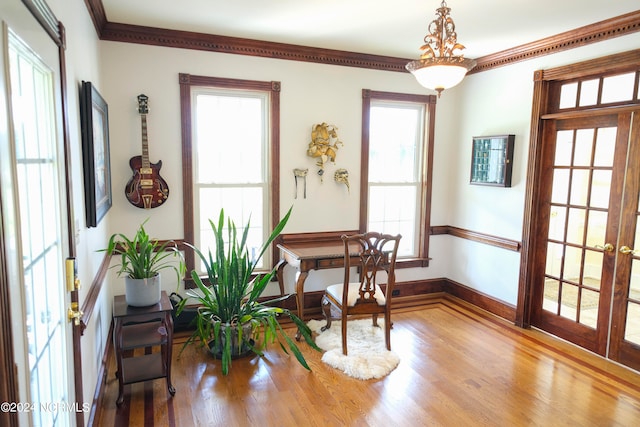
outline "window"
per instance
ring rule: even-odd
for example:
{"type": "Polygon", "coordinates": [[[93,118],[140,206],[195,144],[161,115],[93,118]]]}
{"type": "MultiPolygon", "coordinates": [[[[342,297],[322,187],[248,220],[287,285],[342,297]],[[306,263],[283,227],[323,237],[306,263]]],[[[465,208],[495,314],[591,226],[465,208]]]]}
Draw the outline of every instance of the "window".
{"type": "Polygon", "coordinates": [[[640,71],[633,71],[620,74],[614,74],[580,77],[574,80],[566,81],[561,81],[556,84],[560,87],[558,105],[553,111],[558,111],[568,109],[581,109],[592,108],[606,105],[617,104],[625,105],[630,102],[638,102],[640,99],[640,88],[637,83],[640,75],[640,71]]]}
{"type": "MultiPolygon", "coordinates": [[[[213,239],[209,220],[216,222],[221,208],[236,222],[237,227],[243,227],[250,218],[249,247],[257,250],[279,220],[278,178],[279,172],[278,160],[279,146],[279,83],[215,78],[180,74],[183,133],[183,176],[185,240],[206,252],[208,247],[212,249],[213,239]]],[[[258,269],[269,270],[275,255],[271,253],[264,256],[258,269]]],[[[202,270],[202,266],[194,265],[193,253],[189,250],[185,255],[188,269],[202,270]]]]}
{"type": "Polygon", "coordinates": [[[371,91],[365,89],[363,93],[362,166],[361,184],[362,198],[360,217],[360,231],[374,230],[391,234],[401,233],[402,237],[398,255],[401,267],[428,266],[428,240],[430,224],[431,173],[433,154],[432,144],[434,129],[435,97],[371,91]]]}

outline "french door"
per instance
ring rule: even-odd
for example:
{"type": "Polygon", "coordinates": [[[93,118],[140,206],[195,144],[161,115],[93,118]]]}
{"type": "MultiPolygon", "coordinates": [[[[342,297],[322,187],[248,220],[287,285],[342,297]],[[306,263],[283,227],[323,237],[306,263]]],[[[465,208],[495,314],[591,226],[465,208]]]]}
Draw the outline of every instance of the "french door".
{"type": "Polygon", "coordinates": [[[17,414],[19,425],[48,426],[76,425],[77,412],[86,409],[76,404],[73,376],[72,324],[67,320],[66,309],[70,302],[70,295],[65,290],[65,259],[69,254],[68,212],[65,208],[66,198],[62,124],[60,61],[59,48],[24,9],[0,6],[4,18],[0,35],[2,80],[0,90],[6,110],[0,109],[0,195],[2,218],[2,242],[6,255],[2,268],[6,273],[8,290],[4,289],[12,303],[6,307],[11,313],[12,348],[18,392],[17,401],[5,403],[4,409],[17,414]]]}
{"type": "Polygon", "coordinates": [[[629,108],[617,113],[597,113],[545,120],[543,129],[544,146],[541,167],[544,172],[541,176],[537,228],[539,238],[536,247],[537,265],[545,266],[535,273],[531,323],[560,337],[636,369],[640,369],[640,215],[638,200],[640,192],[640,109],[629,108]]]}

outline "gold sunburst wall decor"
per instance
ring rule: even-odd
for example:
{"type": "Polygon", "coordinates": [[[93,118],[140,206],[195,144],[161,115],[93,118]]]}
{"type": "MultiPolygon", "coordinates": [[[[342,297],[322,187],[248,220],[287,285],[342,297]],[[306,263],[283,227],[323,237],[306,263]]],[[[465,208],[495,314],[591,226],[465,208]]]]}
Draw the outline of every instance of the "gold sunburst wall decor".
{"type": "Polygon", "coordinates": [[[317,173],[323,182],[323,177],[325,170],[325,164],[330,161],[335,164],[338,147],[344,145],[339,139],[337,135],[337,127],[323,122],[323,123],[312,126],[311,141],[308,146],[307,155],[313,158],[318,158],[316,164],[319,168],[317,173]]]}

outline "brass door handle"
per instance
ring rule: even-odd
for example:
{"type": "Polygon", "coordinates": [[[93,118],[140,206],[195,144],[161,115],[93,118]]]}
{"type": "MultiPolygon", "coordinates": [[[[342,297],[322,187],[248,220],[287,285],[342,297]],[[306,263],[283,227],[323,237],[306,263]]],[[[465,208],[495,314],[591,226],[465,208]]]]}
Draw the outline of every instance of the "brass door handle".
{"type": "Polygon", "coordinates": [[[80,324],[81,317],[82,317],[84,313],[80,310],[77,302],[72,302],[70,307],[68,308],[67,315],[69,321],[73,321],[75,326],[79,326],[80,324]]]}
{"type": "Polygon", "coordinates": [[[605,243],[605,245],[604,246],[600,245],[595,245],[595,248],[599,249],[603,249],[606,252],[613,252],[615,249],[614,245],[613,245],[610,243],[605,243]]]}
{"type": "Polygon", "coordinates": [[[632,249],[627,246],[622,246],[619,250],[619,252],[623,254],[627,254],[636,255],[636,251],[632,249]]]}

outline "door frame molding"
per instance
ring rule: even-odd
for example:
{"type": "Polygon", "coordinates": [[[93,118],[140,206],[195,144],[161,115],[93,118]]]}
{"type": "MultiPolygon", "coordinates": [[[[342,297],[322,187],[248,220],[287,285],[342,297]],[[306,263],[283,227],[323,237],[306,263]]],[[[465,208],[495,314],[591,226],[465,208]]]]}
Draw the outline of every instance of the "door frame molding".
{"type": "MultiPolygon", "coordinates": [[[[638,49],[604,57],[545,70],[538,70],[534,72],[534,83],[527,172],[525,196],[525,205],[523,221],[523,233],[516,313],[516,325],[527,328],[531,326],[531,318],[533,299],[533,287],[535,248],[540,237],[536,231],[536,224],[534,220],[540,213],[538,200],[540,196],[538,186],[544,172],[541,167],[544,150],[543,139],[543,122],[552,112],[552,102],[560,95],[554,92],[552,82],[579,78],[591,75],[636,70],[640,61],[640,49],[638,49]]],[[[602,112],[603,108],[587,109],[579,112],[585,114],[595,111],[602,112]]]]}
{"type": "MultiPolygon", "coordinates": [[[[17,378],[15,371],[15,362],[13,350],[13,336],[9,327],[1,327],[0,332],[0,377],[5,380],[0,382],[0,402],[19,402],[17,378]]],[[[3,222],[0,220],[0,281],[3,285],[0,288],[0,307],[10,307],[9,290],[9,280],[8,273],[5,267],[7,260],[5,250],[5,240],[3,222]]],[[[18,417],[16,413],[0,411],[0,425],[6,425],[11,427],[18,426],[18,417]]],[[[0,310],[0,325],[11,325],[11,320],[10,309],[0,310]]],[[[0,201],[2,198],[2,192],[0,187],[0,201]]],[[[2,213],[2,203],[0,203],[0,213],[2,213]]]]}

